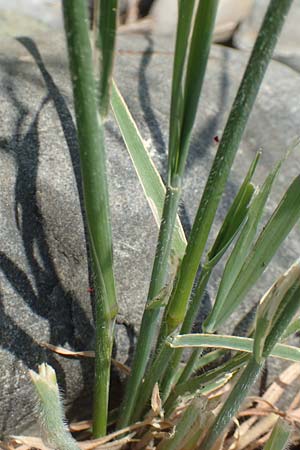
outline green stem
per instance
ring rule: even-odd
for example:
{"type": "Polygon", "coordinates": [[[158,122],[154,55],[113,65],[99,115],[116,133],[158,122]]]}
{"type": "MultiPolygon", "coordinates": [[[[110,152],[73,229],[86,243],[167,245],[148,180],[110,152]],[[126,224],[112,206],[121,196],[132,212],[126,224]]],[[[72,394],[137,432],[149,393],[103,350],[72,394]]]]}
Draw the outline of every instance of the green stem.
{"type": "Polygon", "coordinates": [[[246,364],[249,359],[249,354],[239,353],[234,357],[227,362],[203,374],[190,379],[180,384],[178,383],[172,391],[169,397],[164,405],[165,412],[167,416],[172,412],[176,405],[177,399],[180,396],[182,396],[188,392],[193,393],[197,391],[203,384],[209,383],[221,378],[227,373],[233,373],[246,364]]]}
{"type": "Polygon", "coordinates": [[[167,324],[169,335],[183,320],[187,304],[211,227],[222,195],[247,122],[266,70],[288,11],[293,0],[271,0],[270,4],[255,44],[243,78],[231,110],[218,150],[206,184],[193,226],[185,255],[182,262],[177,282],[171,298],[171,302],[168,312],[167,324]]]}
{"type": "Polygon", "coordinates": [[[97,71],[99,75],[98,86],[99,107],[101,115],[104,120],[108,115],[110,95],[112,70],[113,70],[114,50],[115,44],[116,30],[117,14],[118,0],[94,0],[94,12],[95,16],[94,25],[95,40],[96,46],[96,56],[97,71]]]}
{"type": "Polygon", "coordinates": [[[138,399],[136,403],[134,413],[132,417],[133,422],[137,421],[141,416],[147,405],[147,403],[150,399],[155,384],[163,375],[164,371],[172,355],[172,350],[168,345],[164,345],[161,349],[150,369],[148,371],[145,377],[144,383],[140,387],[138,399]]]}
{"type": "Polygon", "coordinates": [[[192,353],[189,358],[181,375],[179,379],[178,378],[178,383],[180,384],[188,380],[194,371],[197,362],[203,353],[203,349],[197,349],[192,351],[192,353]]]}
{"type": "Polygon", "coordinates": [[[73,87],[74,102],[80,153],[80,161],[85,209],[95,281],[96,295],[96,350],[94,405],[94,436],[98,437],[106,434],[109,380],[110,374],[110,362],[113,334],[114,320],[117,313],[117,306],[113,273],[112,244],[107,180],[106,173],[105,150],[102,124],[98,112],[95,84],[87,16],[87,8],[85,0],[65,0],[62,2],[64,17],[64,21],[69,57],[70,70],[73,87]]]}
{"type": "MultiPolygon", "coordinates": [[[[204,266],[201,271],[199,278],[186,315],[179,334],[186,334],[191,332],[195,320],[197,316],[200,306],[211,272],[211,268],[204,266]]],[[[161,388],[161,394],[163,399],[167,398],[172,387],[181,358],[184,350],[180,348],[175,350],[171,363],[169,365],[163,380],[161,388]]],[[[189,361],[180,377],[181,382],[187,380],[186,376],[191,374],[193,370],[193,364],[189,361]]],[[[163,342],[167,336],[168,329],[162,324],[159,342],[163,342]]],[[[192,353],[196,355],[193,357],[194,363],[197,359],[196,354],[199,356],[202,350],[196,350],[192,353]]],[[[168,314],[168,308],[167,308],[164,315],[163,324],[168,314]]]]}
{"type": "Polygon", "coordinates": [[[204,440],[201,445],[201,450],[210,450],[213,446],[218,438],[223,432],[225,428],[233,417],[236,414],[260,372],[263,362],[259,363],[252,357],[243,371],[229,395],[208,432],[204,440]]]}
{"type": "MultiPolygon", "coordinates": [[[[191,34],[191,44],[187,64],[189,69],[184,80],[185,46],[181,46],[181,36],[177,39],[175,52],[174,77],[172,96],[171,114],[176,123],[171,122],[170,128],[180,126],[180,133],[176,133],[176,139],[170,138],[168,165],[168,186],[155,259],[147,302],[152,300],[164,286],[166,279],[167,269],[171,246],[171,242],[180,195],[183,173],[189,145],[190,135],[193,125],[204,76],[211,40],[218,0],[200,0],[196,14],[195,25],[191,34]],[[184,83],[184,96],[178,103],[174,97],[183,93],[175,92],[174,85],[184,83]],[[190,94],[190,83],[193,83],[193,95],[190,94]],[[179,123],[177,123],[177,113],[179,118],[179,123]],[[189,119],[185,117],[185,112],[189,119]],[[181,127],[184,122],[184,128],[181,127]],[[179,55],[183,50],[183,54],[179,55]],[[180,109],[184,106],[184,110],[180,109]]],[[[127,386],[120,419],[119,426],[126,426],[129,422],[134,410],[140,384],[144,375],[156,332],[156,328],[159,311],[145,311],[143,317],[139,339],[132,369],[132,373],[127,386]]],[[[184,41],[188,41],[189,30],[195,2],[191,2],[186,11],[186,16],[179,18],[178,31],[184,30],[184,41]]],[[[184,7],[185,2],[181,1],[180,8],[184,7]]]]}
{"type": "Polygon", "coordinates": [[[139,388],[145,372],[147,364],[157,332],[157,323],[160,311],[159,308],[155,309],[147,309],[147,305],[158,295],[166,283],[168,268],[168,263],[170,255],[172,238],[181,191],[179,187],[176,188],[168,187],[166,194],[156,252],[148,295],[146,307],[143,315],[140,332],[130,377],[127,384],[118,424],[120,428],[127,426],[130,422],[136,406],[139,388]]]}

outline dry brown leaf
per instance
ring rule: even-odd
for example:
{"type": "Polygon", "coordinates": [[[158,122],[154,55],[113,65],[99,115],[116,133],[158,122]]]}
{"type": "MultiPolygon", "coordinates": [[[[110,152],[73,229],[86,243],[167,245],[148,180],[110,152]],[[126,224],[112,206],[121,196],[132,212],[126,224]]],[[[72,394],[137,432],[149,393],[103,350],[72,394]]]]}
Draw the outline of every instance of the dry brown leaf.
{"type": "Polygon", "coordinates": [[[121,449],[124,445],[135,441],[135,440],[131,438],[133,437],[135,433],[126,436],[118,440],[117,440],[100,445],[93,446],[91,447],[87,445],[87,443],[92,441],[80,442],[78,444],[81,450],[91,450],[89,449],[98,450],[116,450],[121,449]]]}
{"type": "Polygon", "coordinates": [[[9,443],[5,443],[7,442],[0,441],[0,448],[4,450],[14,450],[14,447],[9,443]]]}
{"type": "Polygon", "coordinates": [[[155,383],[152,393],[151,398],[151,408],[155,416],[159,416],[159,417],[163,418],[163,414],[161,397],[160,396],[158,383],[155,383]]]}
{"type": "Polygon", "coordinates": [[[107,443],[122,435],[130,433],[131,437],[136,433],[131,433],[136,431],[147,426],[152,425],[152,421],[149,419],[146,420],[141,422],[137,422],[137,423],[112,433],[106,436],[96,439],[91,440],[83,441],[79,443],[80,447],[84,450],[90,450],[98,448],[98,447],[107,443]]]}
{"type": "MultiPolygon", "coordinates": [[[[299,377],[300,373],[300,363],[294,363],[289,366],[284,372],[277,377],[271,385],[266,391],[261,398],[267,401],[273,405],[278,401],[285,391],[288,385],[295,381],[295,379],[299,377]]],[[[240,436],[248,435],[248,431],[253,425],[257,420],[257,416],[253,416],[241,424],[240,429],[240,436]]],[[[240,449],[245,447],[237,447],[240,449]]]]}
{"type": "Polygon", "coordinates": [[[300,402],[300,392],[298,392],[290,405],[288,409],[288,412],[296,409],[297,405],[298,406],[300,402]]]}
{"type": "Polygon", "coordinates": [[[71,432],[75,432],[84,431],[90,429],[92,426],[92,421],[90,420],[84,420],[86,421],[74,422],[69,425],[69,429],[71,432]]]}
{"type": "Polygon", "coordinates": [[[113,365],[127,376],[129,375],[131,371],[129,367],[122,363],[118,361],[113,358],[112,357],[111,361],[113,365]]]}
{"type": "MultiPolygon", "coordinates": [[[[95,352],[93,351],[72,351],[59,346],[57,346],[47,343],[43,343],[40,345],[62,356],[68,357],[81,358],[81,357],[86,358],[95,358],[95,352]]],[[[111,361],[114,365],[117,368],[121,371],[126,375],[130,375],[130,368],[125,365],[122,363],[112,358],[111,361]]]]}
{"type": "Polygon", "coordinates": [[[278,414],[278,412],[273,409],[269,408],[251,408],[249,409],[241,411],[243,412],[238,413],[238,417],[245,417],[254,416],[257,418],[262,416],[266,416],[272,413],[278,414]]]}
{"type": "Polygon", "coordinates": [[[62,356],[71,357],[81,357],[94,358],[95,356],[95,352],[93,351],[72,351],[59,346],[56,346],[49,343],[43,343],[40,345],[62,356]]]}
{"type": "MultiPolygon", "coordinates": [[[[24,447],[29,449],[33,448],[36,448],[42,450],[49,450],[49,447],[45,446],[41,438],[28,436],[12,436],[12,439],[18,444],[22,444],[22,446],[26,446],[24,447]]],[[[19,447],[18,446],[18,450],[21,448],[19,447]]]]}

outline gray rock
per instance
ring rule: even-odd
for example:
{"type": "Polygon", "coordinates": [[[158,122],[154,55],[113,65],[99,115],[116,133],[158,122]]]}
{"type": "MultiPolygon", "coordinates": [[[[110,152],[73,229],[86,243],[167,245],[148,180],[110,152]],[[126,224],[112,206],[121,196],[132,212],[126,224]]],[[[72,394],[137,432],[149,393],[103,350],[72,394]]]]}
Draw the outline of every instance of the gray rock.
{"type": "MultiPolygon", "coordinates": [[[[220,0],[217,13],[214,34],[214,42],[223,42],[230,39],[238,25],[247,17],[250,11],[254,0],[244,0],[241,2],[237,2],[234,0],[220,0]]],[[[175,35],[177,22],[177,3],[173,0],[156,0],[153,5],[151,12],[150,12],[154,22],[154,31],[160,34],[175,35]]]]}
{"type": "MultiPolygon", "coordinates": [[[[52,33],[58,30],[62,31],[63,27],[63,21],[61,0],[0,0],[0,35],[4,36],[41,35],[41,33],[52,33]]],[[[128,0],[119,0],[119,8],[120,16],[125,16],[128,6],[128,0]]],[[[91,9],[92,0],[87,0],[87,2],[91,9]]]]}
{"type": "MultiPolygon", "coordinates": [[[[299,23],[300,17],[300,2],[293,2],[282,32],[275,50],[274,58],[288,65],[296,70],[300,71],[300,47],[299,49],[300,35],[299,23]]],[[[252,13],[246,21],[241,26],[234,37],[234,43],[239,49],[248,50],[252,48],[264,15],[267,9],[269,2],[268,0],[256,0],[252,13]]]]}
{"type": "MultiPolygon", "coordinates": [[[[0,427],[1,432],[16,432],[29,426],[34,420],[35,401],[27,373],[44,360],[54,365],[65,396],[70,418],[85,413],[83,404],[89,404],[92,379],[91,362],[66,359],[50,353],[41,344],[46,342],[77,350],[91,349],[93,342],[93,327],[83,223],[80,211],[80,181],[70,87],[63,39],[57,36],[52,40],[45,36],[34,42],[28,38],[7,40],[0,53],[1,103],[0,119],[1,185],[0,208],[1,251],[0,258],[1,307],[0,324],[0,396],[1,400],[0,427]]],[[[116,358],[128,363],[143,309],[154,252],[157,229],[114,121],[110,119],[107,125],[107,143],[116,275],[120,309],[120,323],[117,327],[115,353],[116,358]]],[[[173,41],[167,39],[153,40],[149,37],[124,36],[119,38],[116,71],[119,86],[162,174],[166,175],[165,154],[166,150],[173,41]]],[[[264,151],[256,181],[261,181],[297,133],[300,114],[300,82],[295,72],[273,61],[268,72],[243,140],[214,228],[215,232],[257,149],[262,147],[264,151]]],[[[221,135],[230,105],[246,63],[246,56],[242,52],[214,46],[210,60],[187,169],[182,208],[183,222],[188,233],[216,147],[214,135],[221,135]]],[[[299,254],[299,231],[298,226],[283,249],[279,251],[273,265],[226,328],[228,333],[249,313],[263,292],[274,280],[299,254]]],[[[292,178],[299,172],[300,163],[296,153],[286,164],[280,176],[269,208],[270,212],[292,178]]],[[[209,289],[210,297],[214,299],[220,271],[216,270],[209,289]]],[[[113,385],[119,389],[117,376],[113,385]]]]}
{"type": "Polygon", "coordinates": [[[1,35],[23,35],[28,34],[32,35],[47,31],[50,32],[56,29],[61,29],[63,23],[61,9],[61,2],[58,0],[12,0],[8,2],[5,0],[0,0],[0,9],[1,31],[1,35]]]}

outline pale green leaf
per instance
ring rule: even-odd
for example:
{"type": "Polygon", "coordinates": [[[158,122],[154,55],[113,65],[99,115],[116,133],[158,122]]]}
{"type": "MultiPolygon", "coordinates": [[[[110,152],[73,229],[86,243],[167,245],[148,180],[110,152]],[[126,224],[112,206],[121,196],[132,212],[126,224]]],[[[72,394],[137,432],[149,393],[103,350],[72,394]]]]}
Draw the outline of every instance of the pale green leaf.
{"type": "MultiPolygon", "coordinates": [[[[223,349],[239,351],[249,353],[253,353],[253,345],[254,339],[227,335],[207,334],[188,334],[184,335],[179,335],[168,340],[168,344],[173,348],[223,348],[223,349]]],[[[283,344],[277,344],[271,352],[270,356],[295,362],[300,362],[300,349],[296,347],[283,344]]]]}
{"type": "MultiPolygon", "coordinates": [[[[113,83],[111,97],[111,105],[128,151],[131,158],[138,177],[148,203],[151,209],[157,225],[159,226],[163,207],[166,190],[163,182],[152,160],[140,134],[134,121],[115,83],[113,83]]],[[[186,240],[179,217],[177,221],[172,244],[174,253],[181,259],[184,254],[186,246],[186,240]]]]}

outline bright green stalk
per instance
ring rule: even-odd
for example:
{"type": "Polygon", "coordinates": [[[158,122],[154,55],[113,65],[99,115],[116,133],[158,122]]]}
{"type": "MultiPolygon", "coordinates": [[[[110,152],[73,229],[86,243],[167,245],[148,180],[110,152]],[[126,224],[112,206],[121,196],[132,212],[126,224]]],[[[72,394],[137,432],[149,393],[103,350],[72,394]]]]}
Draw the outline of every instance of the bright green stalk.
{"type": "Polygon", "coordinates": [[[210,450],[218,438],[223,432],[225,428],[235,414],[236,414],[260,372],[262,368],[263,362],[259,363],[252,357],[243,371],[230,393],[223,406],[208,432],[204,440],[201,444],[201,450],[210,450]]]}
{"type": "MultiPolygon", "coordinates": [[[[168,263],[171,251],[171,246],[177,211],[180,198],[183,172],[188,148],[191,129],[185,137],[184,148],[180,146],[181,142],[177,141],[177,155],[181,160],[180,165],[175,167],[169,164],[168,184],[166,194],[156,252],[146,306],[142,320],[139,338],[130,377],[127,385],[123,402],[118,427],[124,427],[129,423],[136,407],[136,402],[140,385],[144,375],[152,347],[155,340],[159,313],[159,309],[147,309],[147,305],[160,293],[167,280],[168,263]]],[[[189,82],[193,81],[195,84],[192,98],[186,90],[182,99],[187,110],[195,111],[193,116],[189,115],[189,122],[187,126],[192,128],[203,81],[210,46],[216,11],[217,0],[201,0],[196,17],[196,23],[204,26],[199,28],[194,27],[190,48],[188,64],[194,65],[189,69],[194,73],[187,76],[185,89],[191,89],[189,82]],[[199,56],[197,65],[195,60],[199,56]]],[[[176,44],[175,59],[176,64],[179,49],[180,37],[176,44]]],[[[183,67],[179,63],[180,69],[177,81],[181,80],[183,76],[183,67]]],[[[182,29],[182,21],[179,17],[178,32],[182,29]]],[[[169,160],[175,156],[169,147],[169,160]]],[[[191,16],[187,21],[185,26],[190,22],[191,16]]]]}
{"type": "MultiPolygon", "coordinates": [[[[191,332],[193,324],[199,311],[202,299],[213,268],[222,257],[245,222],[248,216],[249,206],[255,190],[251,181],[261,154],[257,153],[237,194],[225,218],[214,243],[207,255],[206,261],[202,269],[193,294],[185,317],[180,331],[181,335],[191,332]]],[[[166,398],[177,375],[177,369],[180,362],[183,350],[177,349],[174,353],[171,363],[169,365],[161,386],[162,398],[166,398]]],[[[196,349],[186,365],[180,377],[181,382],[185,381],[190,376],[193,371],[194,365],[202,352],[196,349]]],[[[158,347],[166,339],[166,335],[168,328],[162,325],[160,335],[158,341],[158,347]]],[[[168,317],[168,307],[166,307],[163,323],[165,323],[166,317],[168,317]]]]}
{"type": "Polygon", "coordinates": [[[183,371],[182,372],[180,378],[178,379],[178,383],[182,383],[188,380],[193,373],[197,362],[201,356],[204,350],[198,349],[197,350],[193,350],[193,351],[188,360],[183,371]]]}
{"type": "Polygon", "coordinates": [[[114,54],[116,31],[117,16],[118,0],[94,0],[94,28],[96,48],[95,47],[97,69],[99,76],[98,85],[99,107],[102,118],[106,118],[108,113],[109,107],[110,93],[114,54]]]}
{"type": "Polygon", "coordinates": [[[114,320],[117,313],[117,306],[113,272],[112,245],[107,181],[106,174],[105,153],[102,124],[98,112],[97,98],[93,73],[92,54],[90,45],[86,1],[82,0],[66,0],[62,1],[65,29],[69,56],[70,71],[73,86],[74,102],[80,152],[80,160],[85,208],[95,280],[96,294],[96,343],[94,405],[94,436],[106,435],[107,412],[110,371],[110,364],[113,336],[114,320]]]}
{"type": "Polygon", "coordinates": [[[157,323],[160,311],[159,308],[147,309],[147,307],[155,297],[157,297],[164,286],[167,280],[168,262],[170,255],[172,239],[172,234],[176,220],[177,209],[180,196],[180,190],[168,187],[166,195],[158,241],[146,306],[143,316],[134,360],[123,401],[118,426],[121,428],[127,425],[130,421],[136,407],[136,402],[140,385],[145,372],[149,356],[156,336],[157,328],[157,323]]]}
{"type": "Polygon", "coordinates": [[[183,320],[190,294],[216,211],[220,200],[234,159],[237,151],[248,119],[264,75],[271,57],[287,13],[293,0],[271,0],[270,4],[255,44],[243,78],[233,105],[212,167],[204,191],[197,213],[189,240],[185,256],[182,262],[177,282],[171,298],[167,322],[168,334],[175,330],[183,320]]]}
{"type": "MultiPolygon", "coordinates": [[[[191,303],[181,328],[180,334],[188,334],[191,330],[200,305],[201,300],[204,294],[205,289],[211,273],[211,269],[204,267],[201,272],[194,294],[192,296],[191,303]]],[[[183,349],[176,349],[172,358],[171,362],[169,364],[162,383],[161,390],[161,395],[163,399],[166,399],[171,389],[173,383],[176,376],[176,372],[182,356],[183,349]]],[[[183,382],[186,378],[187,370],[186,366],[181,375],[179,379],[183,382]]],[[[194,352],[199,354],[202,352],[199,350],[195,350],[194,352]]],[[[196,354],[195,357],[196,360],[196,354]]]]}
{"type": "Polygon", "coordinates": [[[187,51],[187,27],[191,28],[192,20],[192,5],[194,1],[187,2],[179,0],[179,16],[174,64],[170,121],[169,149],[168,170],[169,181],[171,185],[177,183],[177,179],[182,177],[188,152],[191,133],[194,123],[203,82],[210,49],[218,2],[220,0],[200,0],[196,9],[194,23],[190,38],[190,43],[189,54],[187,51]],[[183,77],[184,65],[186,65],[186,69],[185,80],[183,77]]]}
{"type": "Polygon", "coordinates": [[[139,393],[132,417],[133,422],[137,421],[144,411],[151,396],[155,383],[159,380],[163,373],[172,355],[172,349],[166,345],[161,348],[161,349],[150,369],[146,374],[144,381],[140,386],[139,393]]]}
{"type": "Polygon", "coordinates": [[[175,50],[173,66],[172,88],[170,114],[169,141],[169,150],[168,165],[169,163],[168,173],[170,174],[175,166],[177,152],[179,147],[182,123],[182,118],[184,109],[183,86],[184,75],[186,68],[187,50],[189,42],[189,38],[192,26],[192,22],[196,0],[191,0],[187,3],[182,0],[178,0],[178,18],[175,50]]]}

